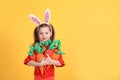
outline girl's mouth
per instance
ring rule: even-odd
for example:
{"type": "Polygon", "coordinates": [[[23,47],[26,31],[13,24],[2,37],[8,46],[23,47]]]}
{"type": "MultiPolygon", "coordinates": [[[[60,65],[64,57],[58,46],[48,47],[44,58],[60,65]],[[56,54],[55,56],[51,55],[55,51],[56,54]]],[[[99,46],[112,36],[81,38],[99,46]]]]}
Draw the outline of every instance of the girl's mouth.
{"type": "Polygon", "coordinates": [[[43,40],[46,40],[48,38],[43,38],[43,40]]]}

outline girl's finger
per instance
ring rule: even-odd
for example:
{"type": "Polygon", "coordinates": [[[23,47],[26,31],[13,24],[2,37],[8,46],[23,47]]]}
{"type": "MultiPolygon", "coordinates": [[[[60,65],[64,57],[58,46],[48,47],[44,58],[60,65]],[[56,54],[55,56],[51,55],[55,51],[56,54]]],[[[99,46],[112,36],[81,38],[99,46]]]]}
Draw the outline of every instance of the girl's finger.
{"type": "Polygon", "coordinates": [[[46,54],[49,59],[51,57],[47,54],[46,54]]]}

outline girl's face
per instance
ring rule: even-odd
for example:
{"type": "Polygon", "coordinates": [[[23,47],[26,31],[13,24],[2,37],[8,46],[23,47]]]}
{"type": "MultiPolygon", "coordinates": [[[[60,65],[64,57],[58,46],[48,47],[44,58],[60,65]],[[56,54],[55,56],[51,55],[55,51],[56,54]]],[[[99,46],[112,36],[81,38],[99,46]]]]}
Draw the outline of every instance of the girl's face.
{"type": "Polygon", "coordinates": [[[44,42],[49,39],[50,39],[50,38],[52,34],[50,31],[49,27],[47,26],[39,28],[39,34],[38,32],[39,40],[40,40],[44,42]]]}

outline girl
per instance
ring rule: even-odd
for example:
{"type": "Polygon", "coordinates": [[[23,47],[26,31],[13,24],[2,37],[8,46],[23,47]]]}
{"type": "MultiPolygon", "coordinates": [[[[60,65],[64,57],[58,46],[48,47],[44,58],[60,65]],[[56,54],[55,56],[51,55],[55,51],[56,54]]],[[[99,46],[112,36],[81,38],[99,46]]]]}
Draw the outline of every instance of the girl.
{"type": "Polygon", "coordinates": [[[45,22],[43,23],[41,23],[39,19],[35,16],[34,15],[30,15],[31,20],[37,24],[39,25],[35,28],[34,33],[34,42],[30,47],[30,52],[29,50],[27,58],[24,60],[24,64],[31,66],[34,66],[35,67],[34,76],[34,80],[54,80],[54,66],[61,67],[65,65],[61,55],[65,53],[61,52],[60,47],[61,45],[60,40],[54,40],[54,29],[52,25],[48,23],[48,22],[50,18],[50,11],[47,9],[45,12],[45,22]]]}

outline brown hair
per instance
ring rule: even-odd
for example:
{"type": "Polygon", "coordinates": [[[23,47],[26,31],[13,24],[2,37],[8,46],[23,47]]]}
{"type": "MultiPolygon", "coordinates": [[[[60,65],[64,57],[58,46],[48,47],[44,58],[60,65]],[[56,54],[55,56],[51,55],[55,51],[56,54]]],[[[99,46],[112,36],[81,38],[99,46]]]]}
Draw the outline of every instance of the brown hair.
{"type": "Polygon", "coordinates": [[[55,33],[54,28],[52,24],[48,24],[44,23],[38,26],[34,29],[34,43],[39,42],[38,31],[41,27],[47,27],[45,26],[49,27],[50,33],[52,31],[52,36],[50,38],[52,42],[54,39],[55,33]],[[51,29],[52,29],[53,30],[51,30],[51,29]]]}

